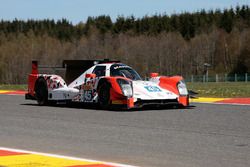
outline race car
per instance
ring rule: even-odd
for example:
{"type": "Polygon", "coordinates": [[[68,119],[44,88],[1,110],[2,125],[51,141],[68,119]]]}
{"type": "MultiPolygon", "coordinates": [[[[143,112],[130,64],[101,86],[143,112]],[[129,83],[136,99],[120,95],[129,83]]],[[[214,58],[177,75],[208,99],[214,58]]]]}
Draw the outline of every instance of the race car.
{"type": "Polygon", "coordinates": [[[104,109],[109,109],[113,107],[119,107],[127,109],[137,108],[149,105],[157,106],[162,105],[189,106],[189,95],[183,77],[179,76],[174,76],[170,77],[166,76],[159,76],[158,73],[151,73],[149,80],[143,80],[137,72],[133,68],[118,61],[112,61],[106,59],[102,60],[64,60],[61,68],[65,70],[65,79],[58,75],[54,74],[38,74],[38,61],[32,61],[32,71],[28,78],[28,93],[25,95],[26,99],[30,99],[37,100],[39,105],[47,105],[53,103],[69,102],[72,103],[96,104],[104,109]]]}

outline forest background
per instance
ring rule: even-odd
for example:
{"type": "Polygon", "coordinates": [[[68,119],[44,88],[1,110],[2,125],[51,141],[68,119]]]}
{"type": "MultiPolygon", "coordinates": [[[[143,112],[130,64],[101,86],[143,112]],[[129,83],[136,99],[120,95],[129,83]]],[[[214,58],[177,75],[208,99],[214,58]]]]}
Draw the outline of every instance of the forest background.
{"type": "Polygon", "coordinates": [[[185,76],[196,75],[203,75],[207,71],[203,64],[211,64],[209,70],[210,74],[226,74],[230,75],[250,73],[250,11],[249,6],[245,5],[229,9],[219,10],[221,9],[207,11],[201,10],[193,13],[185,12],[178,14],[169,15],[163,14],[158,14],[151,16],[145,16],[141,18],[118,16],[116,20],[112,21],[110,16],[104,15],[96,17],[89,17],[85,23],[81,22],[75,25],[66,19],[56,20],[47,19],[43,20],[0,20],[0,84],[22,84],[27,82],[27,76],[31,70],[31,60],[38,60],[40,64],[53,65],[62,65],[62,60],[69,59],[101,59],[108,58],[114,60],[119,60],[126,64],[130,65],[140,73],[142,77],[149,76],[149,72],[158,72],[162,75],[181,75],[185,76]]]}

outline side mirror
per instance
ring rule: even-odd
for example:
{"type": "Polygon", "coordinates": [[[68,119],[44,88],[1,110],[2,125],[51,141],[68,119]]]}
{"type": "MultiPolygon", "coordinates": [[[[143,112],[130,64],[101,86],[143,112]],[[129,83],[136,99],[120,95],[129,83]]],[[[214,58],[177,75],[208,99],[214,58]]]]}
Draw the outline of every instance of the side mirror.
{"type": "Polygon", "coordinates": [[[150,77],[153,78],[159,76],[159,73],[150,73],[150,77]]]}
{"type": "Polygon", "coordinates": [[[96,74],[92,74],[94,73],[90,74],[86,74],[85,77],[86,78],[96,78],[96,74]]]}

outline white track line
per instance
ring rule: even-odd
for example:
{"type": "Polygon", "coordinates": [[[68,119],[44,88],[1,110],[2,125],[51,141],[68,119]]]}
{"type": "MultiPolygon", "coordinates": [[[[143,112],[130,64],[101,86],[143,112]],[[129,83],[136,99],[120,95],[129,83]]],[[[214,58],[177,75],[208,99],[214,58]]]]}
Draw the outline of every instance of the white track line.
{"type": "Polygon", "coordinates": [[[67,156],[55,154],[44,153],[40,152],[29,151],[25,150],[17,149],[2,147],[0,147],[0,150],[10,151],[17,152],[33,154],[39,155],[52,157],[59,158],[67,159],[71,160],[88,161],[88,162],[101,163],[108,165],[120,167],[137,167],[135,166],[128,165],[124,164],[114,163],[109,162],[101,161],[90,159],[79,158],[77,157],[67,156]]]}

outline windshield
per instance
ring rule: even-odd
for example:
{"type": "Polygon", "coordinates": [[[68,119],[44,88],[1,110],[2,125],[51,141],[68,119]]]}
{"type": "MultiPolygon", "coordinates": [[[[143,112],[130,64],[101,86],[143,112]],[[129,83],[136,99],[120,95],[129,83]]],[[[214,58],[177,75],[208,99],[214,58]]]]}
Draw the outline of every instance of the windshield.
{"type": "Polygon", "coordinates": [[[141,80],[141,78],[137,72],[130,67],[126,65],[122,64],[115,64],[111,66],[110,71],[110,76],[120,76],[128,78],[132,80],[141,80]]]}

